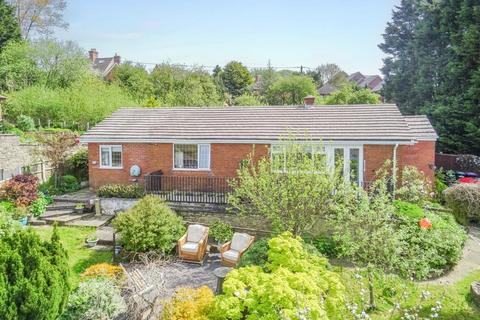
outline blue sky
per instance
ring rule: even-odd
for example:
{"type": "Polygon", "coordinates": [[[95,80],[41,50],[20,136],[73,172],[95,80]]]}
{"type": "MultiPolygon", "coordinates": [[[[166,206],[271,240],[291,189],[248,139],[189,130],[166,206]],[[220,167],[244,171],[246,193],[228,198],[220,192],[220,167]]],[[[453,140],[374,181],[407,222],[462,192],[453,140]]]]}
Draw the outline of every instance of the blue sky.
{"type": "Polygon", "coordinates": [[[57,32],[57,38],[77,41],[84,49],[97,48],[101,56],[111,56],[117,52],[123,59],[141,62],[165,62],[211,66],[218,64],[222,65],[232,60],[238,60],[249,66],[265,66],[270,58],[272,66],[306,66],[313,67],[323,63],[335,62],[348,72],[360,71],[367,74],[379,73],[383,55],[376,45],[381,42],[386,23],[390,19],[392,9],[400,0],[343,0],[339,1],[309,0],[245,0],[241,1],[215,0],[182,0],[172,1],[136,0],[70,0],[64,18],[70,25],[69,30],[57,32]]]}

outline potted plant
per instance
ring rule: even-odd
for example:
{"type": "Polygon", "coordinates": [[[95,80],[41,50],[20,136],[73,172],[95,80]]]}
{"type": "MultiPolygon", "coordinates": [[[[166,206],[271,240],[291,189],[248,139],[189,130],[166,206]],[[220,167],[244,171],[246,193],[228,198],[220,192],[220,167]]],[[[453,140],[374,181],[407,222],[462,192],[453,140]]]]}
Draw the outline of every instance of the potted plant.
{"type": "Polygon", "coordinates": [[[26,226],[28,223],[28,209],[25,207],[15,207],[12,213],[12,218],[19,221],[21,225],[26,226]]]}
{"type": "Polygon", "coordinates": [[[95,247],[97,245],[98,241],[98,237],[97,237],[93,234],[89,236],[86,239],[86,243],[88,247],[95,247]]]}
{"type": "Polygon", "coordinates": [[[78,203],[75,205],[74,212],[78,214],[82,214],[84,211],[85,205],[81,203],[78,203]]]}
{"type": "Polygon", "coordinates": [[[219,248],[226,242],[227,242],[232,239],[234,231],[233,232],[233,227],[228,223],[217,220],[211,225],[209,235],[210,233],[211,237],[217,242],[218,249],[219,248]]]}

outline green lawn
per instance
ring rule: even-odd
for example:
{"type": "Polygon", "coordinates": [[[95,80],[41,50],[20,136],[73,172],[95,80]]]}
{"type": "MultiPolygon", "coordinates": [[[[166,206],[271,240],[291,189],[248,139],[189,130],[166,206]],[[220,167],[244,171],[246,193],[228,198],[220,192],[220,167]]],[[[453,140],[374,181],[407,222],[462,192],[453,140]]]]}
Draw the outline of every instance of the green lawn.
{"type": "MultiPolygon", "coordinates": [[[[112,261],[112,250],[96,250],[85,247],[84,242],[86,237],[95,231],[95,228],[83,227],[58,227],[59,235],[62,243],[68,254],[69,263],[71,272],[71,277],[72,285],[75,286],[78,284],[80,278],[80,274],[89,266],[93,264],[112,261]]],[[[42,226],[33,228],[43,240],[49,240],[52,233],[53,227],[49,226],[42,226]]]]}

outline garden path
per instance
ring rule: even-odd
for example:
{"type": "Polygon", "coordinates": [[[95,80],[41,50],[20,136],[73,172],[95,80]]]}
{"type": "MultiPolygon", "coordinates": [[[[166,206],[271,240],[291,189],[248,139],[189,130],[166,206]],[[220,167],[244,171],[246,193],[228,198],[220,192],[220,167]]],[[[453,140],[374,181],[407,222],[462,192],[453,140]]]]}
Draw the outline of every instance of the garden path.
{"type": "Polygon", "coordinates": [[[463,254],[462,258],[456,266],[448,273],[441,277],[424,282],[424,283],[433,284],[449,285],[454,283],[462,279],[471,272],[475,270],[480,269],[480,228],[471,226],[469,231],[468,238],[466,242],[463,250],[463,254]]]}

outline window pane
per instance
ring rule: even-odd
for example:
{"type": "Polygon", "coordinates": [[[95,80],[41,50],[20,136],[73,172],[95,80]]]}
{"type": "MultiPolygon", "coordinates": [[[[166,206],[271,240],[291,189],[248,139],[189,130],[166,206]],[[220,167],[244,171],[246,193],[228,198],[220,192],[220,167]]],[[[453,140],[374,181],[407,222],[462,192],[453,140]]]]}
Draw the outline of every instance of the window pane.
{"type": "Polygon", "coordinates": [[[210,167],[210,145],[206,144],[202,145],[199,145],[199,168],[202,169],[209,169],[210,167]]]}
{"type": "Polygon", "coordinates": [[[101,166],[110,166],[110,148],[106,147],[102,147],[101,150],[101,166]]]}
{"type": "Polygon", "coordinates": [[[344,172],[344,149],[342,148],[335,148],[334,151],[334,157],[335,169],[339,171],[341,176],[343,176],[344,172]]]}
{"type": "Polygon", "coordinates": [[[359,149],[350,149],[350,181],[358,183],[359,177],[359,149]]]}
{"type": "Polygon", "coordinates": [[[315,168],[317,171],[321,171],[326,168],[326,163],[327,159],[326,154],[318,152],[317,152],[313,155],[314,157],[314,164],[315,168]]]}
{"type": "Polygon", "coordinates": [[[111,166],[114,167],[121,167],[122,165],[122,148],[120,147],[112,147],[112,162],[111,166]]]}
{"type": "Polygon", "coordinates": [[[197,145],[175,145],[175,157],[174,162],[175,168],[194,169],[198,169],[198,154],[197,145]]]}

